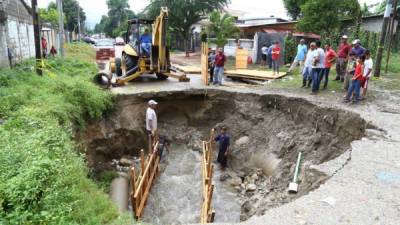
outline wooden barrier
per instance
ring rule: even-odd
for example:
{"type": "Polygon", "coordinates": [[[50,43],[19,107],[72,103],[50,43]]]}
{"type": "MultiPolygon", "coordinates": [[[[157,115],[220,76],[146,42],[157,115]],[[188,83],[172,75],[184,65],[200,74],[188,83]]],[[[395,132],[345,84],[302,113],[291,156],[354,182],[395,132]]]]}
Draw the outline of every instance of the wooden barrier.
{"type": "Polygon", "coordinates": [[[209,141],[203,141],[202,144],[203,153],[202,158],[202,193],[203,199],[201,213],[201,222],[202,224],[215,222],[214,221],[215,216],[215,212],[216,211],[212,210],[211,203],[213,194],[214,186],[212,183],[213,173],[214,167],[212,164],[213,144],[214,130],[211,131],[211,136],[209,141]]]}
{"type": "Polygon", "coordinates": [[[248,57],[249,53],[247,49],[243,49],[237,48],[236,53],[236,69],[247,69],[248,63],[248,57]]]}
{"type": "Polygon", "coordinates": [[[156,150],[158,147],[158,143],[157,141],[153,148],[153,151],[150,151],[148,156],[149,157],[145,158],[144,150],[142,148],[140,157],[141,165],[141,170],[138,177],[136,173],[135,167],[132,167],[130,176],[131,180],[131,191],[130,195],[132,206],[132,210],[137,221],[143,214],[143,212],[148,196],[150,190],[156,176],[159,170],[159,156],[156,150]]]}
{"type": "Polygon", "coordinates": [[[201,74],[202,80],[204,85],[208,85],[209,83],[209,72],[208,55],[208,43],[206,42],[202,42],[201,55],[201,74]]]}

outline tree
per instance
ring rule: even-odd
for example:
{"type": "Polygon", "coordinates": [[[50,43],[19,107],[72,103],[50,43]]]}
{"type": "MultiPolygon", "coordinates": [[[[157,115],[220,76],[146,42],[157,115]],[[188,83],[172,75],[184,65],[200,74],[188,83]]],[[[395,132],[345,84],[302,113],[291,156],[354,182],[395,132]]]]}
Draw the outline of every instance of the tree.
{"type": "Polygon", "coordinates": [[[86,19],[86,15],[84,11],[77,1],[75,0],[63,0],[63,11],[65,15],[67,21],[66,24],[66,29],[70,31],[73,31],[77,29],[78,25],[78,10],[79,8],[80,18],[80,22],[82,27],[84,26],[86,19]]]}
{"type": "Polygon", "coordinates": [[[96,24],[95,27],[94,32],[99,33],[104,33],[112,37],[122,36],[126,32],[127,28],[127,20],[132,19],[135,15],[133,11],[128,8],[130,8],[128,0],[107,0],[108,11],[107,15],[103,15],[100,23],[96,24]]]}
{"type": "Polygon", "coordinates": [[[49,23],[53,26],[58,26],[58,11],[55,9],[51,8],[45,9],[47,8],[40,8],[39,11],[39,15],[40,21],[44,22],[48,22],[49,23]]]}
{"type": "Polygon", "coordinates": [[[301,15],[301,6],[306,3],[307,0],[284,0],[284,5],[287,11],[289,16],[294,20],[298,20],[301,15]]]}
{"type": "Polygon", "coordinates": [[[218,47],[224,47],[228,42],[228,38],[230,38],[239,33],[239,29],[235,26],[235,18],[229,15],[230,14],[225,14],[221,15],[219,12],[215,11],[211,13],[210,18],[210,23],[208,27],[207,28],[208,32],[213,39],[210,40],[211,43],[215,43],[218,47]]]}
{"type": "Polygon", "coordinates": [[[328,38],[334,38],[334,36],[338,31],[341,25],[341,19],[350,19],[356,21],[360,14],[360,6],[357,0],[311,0],[313,1],[308,1],[303,5],[301,7],[303,17],[299,21],[297,25],[297,29],[304,32],[312,32],[320,34],[328,38]]]}
{"type": "Polygon", "coordinates": [[[145,10],[148,17],[153,19],[156,18],[160,11],[160,8],[165,6],[169,8],[170,12],[169,13],[168,23],[173,35],[179,37],[185,41],[185,46],[187,53],[189,48],[189,42],[191,29],[193,25],[203,19],[207,15],[215,10],[220,10],[230,2],[230,0],[204,0],[200,1],[194,0],[151,0],[149,6],[145,10]]]}

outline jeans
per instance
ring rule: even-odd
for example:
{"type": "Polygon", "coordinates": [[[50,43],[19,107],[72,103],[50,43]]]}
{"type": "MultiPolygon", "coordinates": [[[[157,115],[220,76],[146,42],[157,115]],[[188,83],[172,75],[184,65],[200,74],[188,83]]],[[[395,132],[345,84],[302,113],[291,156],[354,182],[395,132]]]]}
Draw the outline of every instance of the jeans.
{"type": "Polygon", "coordinates": [[[269,69],[272,69],[272,57],[269,53],[267,56],[268,65],[269,69]]]}
{"type": "Polygon", "coordinates": [[[145,55],[150,55],[151,47],[152,44],[150,43],[141,43],[142,54],[143,53],[147,54],[145,55]]]}
{"type": "Polygon", "coordinates": [[[210,72],[209,82],[210,84],[213,83],[214,71],[214,67],[212,66],[208,67],[210,68],[209,71],[210,69],[209,73],[210,72]]]}
{"type": "Polygon", "coordinates": [[[272,60],[272,65],[273,71],[279,73],[279,60],[272,60]]]}
{"type": "Polygon", "coordinates": [[[360,101],[360,95],[361,81],[359,80],[352,80],[350,85],[348,91],[346,98],[346,100],[350,100],[350,99],[354,90],[355,93],[355,100],[356,102],[360,101]]]}
{"type": "Polygon", "coordinates": [[[321,74],[323,70],[323,68],[312,68],[312,92],[317,92],[319,90],[321,74]]]}
{"type": "Polygon", "coordinates": [[[324,80],[324,85],[323,87],[324,89],[327,88],[328,82],[329,79],[328,79],[330,71],[330,68],[324,68],[321,74],[321,76],[320,80],[322,81],[323,78],[324,80]]]}
{"type": "Polygon", "coordinates": [[[222,85],[222,81],[224,72],[224,67],[215,66],[214,70],[213,83],[213,84],[217,84],[222,85]]]}
{"type": "Polygon", "coordinates": [[[312,78],[312,68],[310,67],[304,67],[303,72],[302,70],[303,79],[306,80],[311,80],[312,78]]]}

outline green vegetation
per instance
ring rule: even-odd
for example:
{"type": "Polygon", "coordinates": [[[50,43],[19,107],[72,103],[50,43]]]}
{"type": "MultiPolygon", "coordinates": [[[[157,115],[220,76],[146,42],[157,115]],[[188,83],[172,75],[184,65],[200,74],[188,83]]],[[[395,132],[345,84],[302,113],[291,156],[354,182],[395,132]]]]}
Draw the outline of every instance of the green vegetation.
{"type": "Polygon", "coordinates": [[[171,40],[178,39],[185,41],[186,50],[188,51],[189,47],[189,40],[192,27],[194,24],[202,20],[204,16],[214,11],[222,10],[230,1],[228,0],[206,0],[198,1],[176,0],[173,1],[169,0],[151,0],[149,5],[145,11],[148,18],[155,19],[159,15],[161,7],[167,7],[170,11],[168,21],[169,29],[171,36],[171,40]]]}
{"type": "Polygon", "coordinates": [[[14,70],[4,69],[0,70],[0,117],[2,121],[0,127],[0,224],[127,224],[129,215],[119,219],[117,211],[104,192],[100,190],[96,184],[88,178],[88,169],[84,161],[84,156],[80,154],[73,139],[75,130],[83,129],[87,120],[101,117],[103,113],[112,106],[112,98],[111,94],[99,88],[91,82],[92,77],[96,70],[93,60],[93,49],[82,44],[73,44],[68,49],[68,55],[65,59],[53,58],[46,61],[44,76],[37,76],[33,71],[33,61],[29,61],[17,66],[14,70]]]}
{"type": "Polygon", "coordinates": [[[135,15],[133,11],[131,10],[129,5],[128,0],[107,0],[108,11],[108,15],[103,15],[101,19],[100,23],[96,24],[94,31],[97,33],[104,33],[112,37],[124,36],[126,32],[127,28],[127,20],[132,19],[135,15]]]}
{"type": "Polygon", "coordinates": [[[221,13],[215,11],[211,13],[210,18],[210,23],[207,28],[207,31],[209,34],[213,39],[210,39],[210,42],[216,44],[218,48],[219,47],[224,47],[228,42],[228,38],[231,38],[239,34],[240,30],[236,27],[235,22],[235,18],[229,15],[230,14],[225,14],[221,15],[221,13]]]}

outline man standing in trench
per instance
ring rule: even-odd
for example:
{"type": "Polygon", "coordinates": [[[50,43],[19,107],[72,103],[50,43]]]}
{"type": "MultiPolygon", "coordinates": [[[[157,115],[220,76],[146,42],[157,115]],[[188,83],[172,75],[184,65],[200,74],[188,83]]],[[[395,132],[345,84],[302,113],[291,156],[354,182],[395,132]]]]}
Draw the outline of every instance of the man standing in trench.
{"type": "Polygon", "coordinates": [[[227,166],[227,158],[229,150],[230,142],[230,138],[228,134],[226,133],[227,129],[224,125],[220,130],[220,134],[216,136],[214,140],[217,142],[219,142],[219,151],[217,159],[218,163],[220,163],[222,171],[223,169],[224,171],[227,166]]]}
{"type": "Polygon", "coordinates": [[[158,103],[156,101],[152,100],[151,99],[148,103],[148,107],[146,111],[146,128],[148,136],[149,150],[150,152],[152,149],[154,140],[156,140],[157,136],[157,116],[155,110],[158,103]]]}

